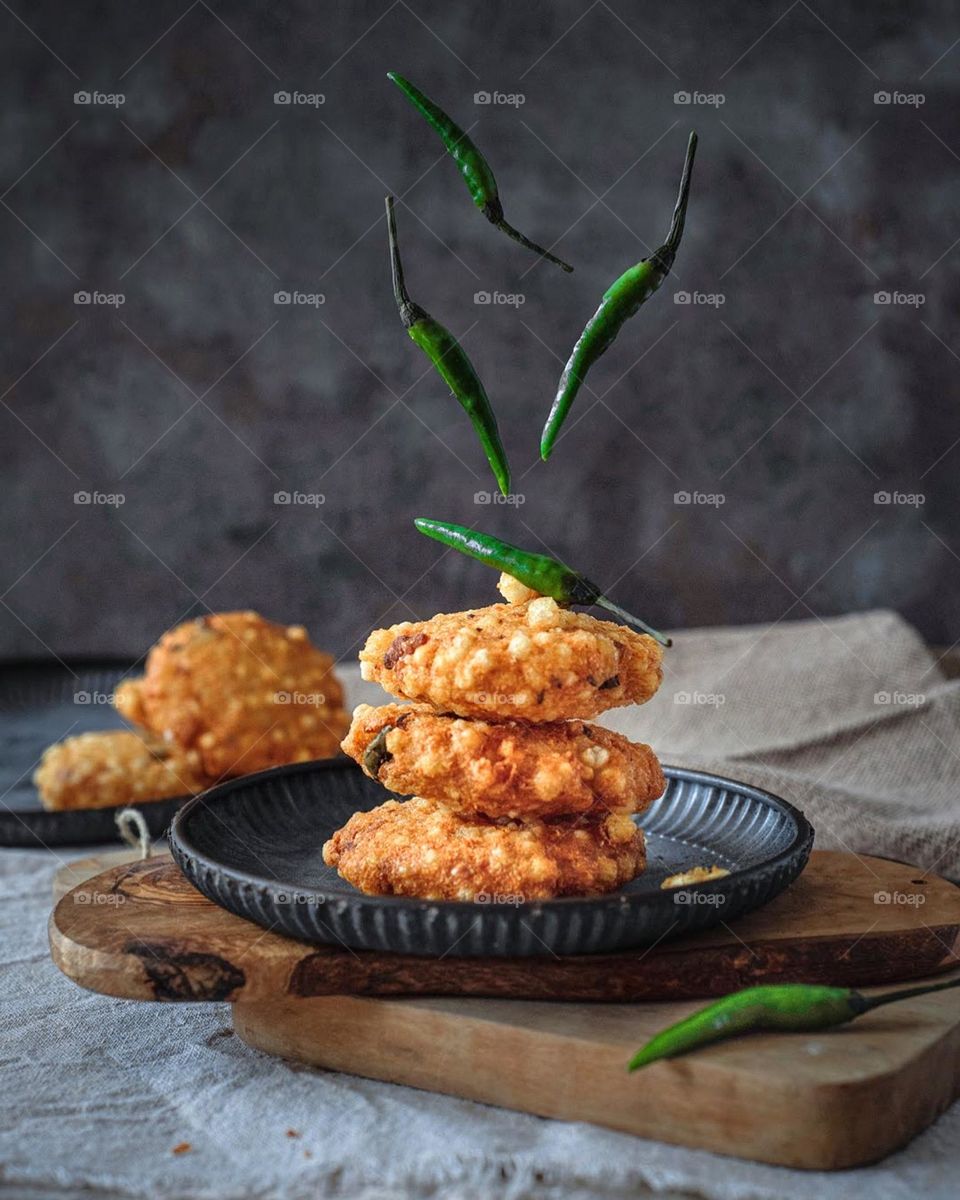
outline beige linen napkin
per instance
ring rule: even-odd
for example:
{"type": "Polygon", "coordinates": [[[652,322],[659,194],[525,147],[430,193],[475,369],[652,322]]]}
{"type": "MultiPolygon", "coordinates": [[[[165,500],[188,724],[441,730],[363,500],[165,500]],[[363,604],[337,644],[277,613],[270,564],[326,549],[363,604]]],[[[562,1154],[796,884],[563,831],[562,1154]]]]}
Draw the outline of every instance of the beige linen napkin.
{"type": "Polygon", "coordinates": [[[783,623],[771,626],[698,630],[677,634],[674,649],[666,651],[663,687],[648,705],[612,712],[605,723],[633,738],[650,742],[665,762],[715,771],[772,791],[801,807],[817,830],[817,846],[897,858],[957,878],[960,869],[960,681],[948,681],[914,629],[892,612],[879,611],[833,619],[783,623]]]}

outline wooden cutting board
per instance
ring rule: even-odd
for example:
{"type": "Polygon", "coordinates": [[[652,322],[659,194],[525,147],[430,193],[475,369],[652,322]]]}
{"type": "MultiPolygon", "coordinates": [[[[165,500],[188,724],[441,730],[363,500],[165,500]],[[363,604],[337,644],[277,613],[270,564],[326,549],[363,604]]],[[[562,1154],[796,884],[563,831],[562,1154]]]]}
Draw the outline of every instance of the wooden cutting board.
{"type": "Polygon", "coordinates": [[[706,933],[616,955],[526,959],[417,958],[310,945],[280,937],[221,910],[195,891],[166,856],[113,868],[74,888],[55,906],[50,925],[51,950],[57,966],[83,987],[135,1000],[233,1001],[235,1030],[249,1044],[283,1057],[549,1116],[591,1122],[653,1138],[789,1166],[830,1169],[871,1162],[903,1144],[933,1120],[960,1091],[960,995],[952,991],[887,1007],[829,1033],[753,1037],[728,1042],[629,1076],[624,1064],[646,1037],[695,1008],[691,998],[723,993],[751,983],[790,980],[864,985],[916,978],[960,968],[960,888],[901,864],[833,852],[815,852],[801,879],[764,909],[706,933]]]}

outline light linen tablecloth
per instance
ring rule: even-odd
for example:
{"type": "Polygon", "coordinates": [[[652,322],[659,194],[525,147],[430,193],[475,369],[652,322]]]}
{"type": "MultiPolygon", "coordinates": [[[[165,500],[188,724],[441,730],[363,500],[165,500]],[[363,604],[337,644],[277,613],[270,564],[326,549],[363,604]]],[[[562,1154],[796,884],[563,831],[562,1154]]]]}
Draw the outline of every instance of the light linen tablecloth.
{"type": "MultiPolygon", "coordinates": [[[[469,1198],[694,1196],[722,1200],[835,1200],[861,1194],[875,1200],[955,1197],[960,1176],[960,1104],[902,1151],[873,1167],[835,1174],[790,1171],[655,1143],[585,1125],[552,1121],[344,1075],[291,1066],[249,1049],[232,1034],[227,1006],[143,1004],[83,993],[59,974],[47,956],[46,929],[54,854],[5,850],[0,852],[0,1176],[9,1194],[208,1198],[469,1198]]],[[[914,631],[894,614],[880,612],[829,620],[679,634],[661,693],[645,707],[611,714],[608,724],[652,743],[667,762],[709,768],[770,788],[802,806],[818,829],[818,845],[903,858],[954,876],[960,875],[960,683],[946,680],[914,631]]],[[[377,693],[345,670],[354,701],[377,693]]]]}

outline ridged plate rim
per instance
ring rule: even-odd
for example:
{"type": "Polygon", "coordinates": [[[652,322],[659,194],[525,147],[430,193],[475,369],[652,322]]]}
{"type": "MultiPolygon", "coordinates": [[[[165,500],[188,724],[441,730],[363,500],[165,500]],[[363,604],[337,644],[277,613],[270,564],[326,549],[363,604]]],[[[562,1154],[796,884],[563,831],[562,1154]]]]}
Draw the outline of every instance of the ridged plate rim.
{"type": "MultiPolygon", "coordinates": [[[[225,863],[195,844],[188,829],[196,811],[242,789],[275,783],[295,775],[356,768],[343,756],[334,759],[283,766],[222,783],[187,801],[174,816],[168,835],[172,856],[189,880],[214,903],[267,928],[246,892],[252,889],[277,909],[272,926],[297,939],[325,944],[338,940],[352,948],[390,950],[401,953],[438,954],[429,946],[436,932],[426,927],[430,915],[439,914],[453,920],[478,917],[478,903],[466,901],[441,901],[399,896],[376,896],[336,888],[303,885],[269,878],[225,863]],[[334,939],[305,936],[303,929],[284,921],[286,902],[277,899],[292,894],[316,897],[317,904],[364,912],[405,912],[420,925],[425,945],[411,950],[408,932],[386,946],[382,928],[375,939],[334,935],[334,939]],[[219,886],[220,879],[230,886],[227,890],[219,886]]],[[[793,836],[788,846],[769,857],[714,881],[697,885],[697,891],[721,896],[735,902],[721,909],[730,919],[769,901],[801,873],[813,845],[814,829],[801,811],[783,798],[757,787],[708,772],[664,765],[667,779],[700,785],[759,802],[793,823],[793,836]],[[759,885],[763,893],[758,899],[748,894],[759,885]]],[[[617,909],[627,921],[631,915],[661,908],[673,901],[669,892],[627,893],[621,891],[598,897],[570,897],[541,901],[529,901],[509,906],[483,905],[485,914],[496,913],[499,918],[522,923],[523,917],[565,916],[581,910],[600,918],[617,909]]],[[[722,920],[720,904],[699,904],[675,935],[717,924],[722,920]]],[[[529,955],[531,950],[469,950],[470,955],[529,955]]],[[[565,953],[598,953],[598,947],[592,943],[581,950],[565,948],[565,953]]],[[[622,950],[630,947],[611,935],[601,941],[615,941],[622,950]]],[[[641,945],[651,940],[643,936],[634,944],[641,945]]],[[[555,953],[553,945],[543,945],[547,953],[555,953]]],[[[447,947],[442,953],[456,952],[447,947]]]]}

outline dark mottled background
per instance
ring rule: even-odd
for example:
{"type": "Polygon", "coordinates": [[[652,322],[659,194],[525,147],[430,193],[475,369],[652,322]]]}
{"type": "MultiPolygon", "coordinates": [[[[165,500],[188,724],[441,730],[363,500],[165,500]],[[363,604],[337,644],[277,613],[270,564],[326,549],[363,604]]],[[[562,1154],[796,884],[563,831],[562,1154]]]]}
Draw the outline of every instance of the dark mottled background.
{"type": "Polygon", "coordinates": [[[415,514],[475,523],[530,547],[547,546],[604,584],[623,603],[661,626],[760,621],[894,605],[936,642],[952,643],[960,625],[960,540],[957,525],[960,214],[958,208],[960,17],[951,3],[693,3],[341,2],[89,4],[14,0],[2,6],[2,364],[0,438],[4,483],[0,651],[9,656],[136,653],[187,612],[250,606],[282,620],[304,620],[326,645],[349,656],[372,624],[493,599],[493,575],[415,535],[415,514]],[[598,365],[549,466],[537,462],[537,439],[563,360],[606,285],[665,233],[689,127],[702,136],[687,233],[673,278],[598,365]],[[492,483],[468,421],[399,326],[390,293],[382,210],[387,189],[400,196],[400,232],[412,295],[463,338],[497,407],[522,506],[476,504],[492,483]],[[536,261],[485,224],[433,135],[383,76],[391,66],[410,75],[469,127],[496,167],[509,218],[577,264],[572,278],[536,261]],[[123,306],[75,304],[75,292],[123,293],[123,306]],[[475,92],[522,93],[523,106],[475,104],[475,92]],[[323,294],[323,305],[275,305],[277,291],[323,294]],[[475,304],[475,292],[522,294],[522,306],[475,304]],[[123,93],[123,105],[75,103],[75,92],[123,93]],[[75,492],[121,493],[123,504],[74,504],[75,492]],[[276,492],[323,495],[323,504],[276,505],[276,492]],[[323,95],[323,105],[274,103],[280,91],[323,95]],[[923,503],[875,504],[875,492],[923,494],[923,503]],[[723,505],[675,503],[679,492],[723,495],[723,505]],[[924,303],[876,304],[875,292],[921,295],[924,303]],[[723,104],[675,102],[680,91],[723,95],[723,104]],[[723,298],[722,304],[675,302],[679,291],[723,298]]]}

